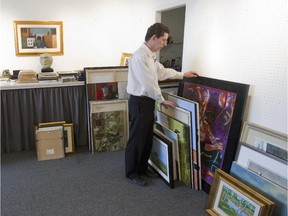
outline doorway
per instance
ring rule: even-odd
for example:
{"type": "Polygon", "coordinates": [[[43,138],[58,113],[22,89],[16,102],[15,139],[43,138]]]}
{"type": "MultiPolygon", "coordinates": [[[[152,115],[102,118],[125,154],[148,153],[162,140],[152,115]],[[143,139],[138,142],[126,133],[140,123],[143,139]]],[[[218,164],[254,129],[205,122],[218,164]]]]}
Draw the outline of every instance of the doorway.
{"type": "Polygon", "coordinates": [[[182,71],[182,65],[183,47],[184,35],[185,17],[185,13],[186,7],[182,6],[180,7],[162,11],[160,16],[161,22],[162,23],[168,26],[170,30],[169,38],[168,39],[167,46],[161,49],[159,53],[159,59],[162,64],[167,68],[172,68],[178,71],[182,71]]]}

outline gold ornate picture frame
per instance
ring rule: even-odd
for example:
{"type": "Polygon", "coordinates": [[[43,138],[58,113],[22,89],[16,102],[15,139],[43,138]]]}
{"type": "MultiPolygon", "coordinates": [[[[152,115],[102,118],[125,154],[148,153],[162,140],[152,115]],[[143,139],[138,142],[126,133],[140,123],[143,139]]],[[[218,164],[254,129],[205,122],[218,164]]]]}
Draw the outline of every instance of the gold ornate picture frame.
{"type": "Polygon", "coordinates": [[[206,207],[206,211],[209,215],[218,216],[240,215],[245,212],[246,215],[269,216],[273,214],[275,203],[238,180],[228,174],[220,169],[216,169],[213,181],[207,203],[206,207]]]}
{"type": "Polygon", "coordinates": [[[121,57],[120,66],[128,66],[128,62],[130,58],[132,55],[132,53],[122,53],[121,57]]]}
{"type": "Polygon", "coordinates": [[[39,55],[45,53],[53,55],[63,55],[63,25],[61,21],[14,21],[14,26],[15,48],[16,56],[28,56],[39,55]]]}

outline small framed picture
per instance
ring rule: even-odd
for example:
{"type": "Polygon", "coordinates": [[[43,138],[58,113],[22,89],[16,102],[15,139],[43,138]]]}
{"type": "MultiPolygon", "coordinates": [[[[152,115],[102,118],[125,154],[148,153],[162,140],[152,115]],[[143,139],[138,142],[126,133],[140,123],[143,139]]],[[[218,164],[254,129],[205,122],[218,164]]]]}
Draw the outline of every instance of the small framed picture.
{"type": "Polygon", "coordinates": [[[150,158],[148,162],[152,167],[164,180],[172,189],[174,186],[173,174],[172,149],[172,142],[163,136],[160,135],[160,133],[155,133],[155,131],[154,130],[153,140],[153,144],[151,153],[150,158]]]}
{"type": "Polygon", "coordinates": [[[216,169],[214,176],[213,182],[211,187],[208,199],[206,208],[206,212],[210,215],[228,216],[233,215],[243,215],[264,216],[272,215],[274,209],[275,203],[246,185],[228,174],[220,169],[216,169]]]}
{"type": "Polygon", "coordinates": [[[282,133],[250,122],[244,122],[240,140],[241,141],[262,150],[283,160],[288,161],[287,140],[287,134],[282,133]]]}
{"type": "Polygon", "coordinates": [[[128,66],[129,62],[128,64],[130,58],[132,55],[132,53],[122,53],[121,57],[120,66],[128,66]]]}
{"type": "Polygon", "coordinates": [[[45,53],[56,55],[63,55],[63,25],[61,21],[14,21],[15,48],[17,56],[26,56],[39,55],[45,53]]]}
{"type": "Polygon", "coordinates": [[[75,152],[74,137],[74,130],[73,123],[65,123],[63,124],[64,134],[64,141],[65,153],[71,153],[75,152]]]}

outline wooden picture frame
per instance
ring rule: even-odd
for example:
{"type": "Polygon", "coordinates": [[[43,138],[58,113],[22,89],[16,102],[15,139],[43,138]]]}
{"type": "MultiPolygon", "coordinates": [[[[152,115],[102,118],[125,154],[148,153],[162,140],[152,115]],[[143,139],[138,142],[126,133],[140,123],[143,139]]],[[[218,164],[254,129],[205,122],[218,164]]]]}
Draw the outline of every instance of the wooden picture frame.
{"type": "Polygon", "coordinates": [[[132,53],[127,53],[123,52],[121,56],[120,65],[121,66],[128,66],[129,63],[128,62],[130,58],[132,55],[132,53]]]}
{"type": "Polygon", "coordinates": [[[92,151],[92,153],[98,152],[124,150],[126,146],[128,139],[129,130],[128,107],[128,100],[112,100],[108,101],[90,101],[90,136],[92,151]]]}
{"type": "Polygon", "coordinates": [[[153,143],[150,157],[148,161],[150,165],[163,179],[171,188],[174,188],[173,172],[172,151],[172,142],[168,139],[165,137],[160,135],[160,133],[154,132],[153,135],[153,143]]]}
{"type": "Polygon", "coordinates": [[[178,96],[194,101],[199,103],[200,140],[201,150],[201,161],[202,183],[202,188],[205,192],[209,193],[215,170],[219,168],[227,172],[230,170],[235,155],[236,149],[240,135],[241,126],[249,89],[249,85],[199,76],[195,78],[185,78],[179,82],[178,96]]]}
{"type": "Polygon", "coordinates": [[[15,51],[17,56],[32,56],[41,54],[46,53],[53,55],[63,55],[63,25],[62,21],[14,21],[14,29],[15,47],[15,51]]]}
{"type": "MultiPolygon", "coordinates": [[[[274,209],[275,203],[246,185],[228,174],[219,168],[215,170],[213,181],[209,195],[206,207],[206,212],[210,215],[229,216],[236,212],[241,213],[240,211],[250,213],[246,215],[261,216],[268,216],[272,215],[274,209]]],[[[239,213],[234,215],[240,215],[239,213]]]]}
{"type": "Polygon", "coordinates": [[[64,136],[64,141],[65,153],[73,153],[75,152],[74,135],[74,130],[73,123],[65,123],[63,124],[64,136]]]}
{"type": "Polygon", "coordinates": [[[38,125],[39,129],[41,127],[47,127],[60,126],[64,126],[62,125],[66,123],[66,121],[57,121],[55,122],[47,122],[39,123],[38,125]]]}
{"type": "Polygon", "coordinates": [[[86,84],[106,83],[109,82],[127,82],[128,80],[128,67],[126,66],[108,66],[106,67],[84,67],[84,70],[86,78],[86,84]]]}
{"type": "Polygon", "coordinates": [[[244,122],[242,131],[240,139],[240,141],[251,145],[277,157],[286,161],[288,161],[287,146],[287,134],[282,133],[265,127],[259,125],[254,123],[248,122],[244,122]]]}

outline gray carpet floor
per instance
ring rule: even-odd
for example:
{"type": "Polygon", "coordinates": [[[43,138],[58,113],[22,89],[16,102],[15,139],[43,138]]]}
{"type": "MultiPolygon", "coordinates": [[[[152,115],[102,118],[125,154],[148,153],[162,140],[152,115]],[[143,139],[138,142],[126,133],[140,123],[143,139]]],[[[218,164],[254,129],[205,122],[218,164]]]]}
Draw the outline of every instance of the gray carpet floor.
{"type": "Polygon", "coordinates": [[[135,216],[181,216],[198,216],[207,215],[205,212],[205,205],[209,195],[203,191],[196,191],[191,189],[179,182],[175,182],[175,188],[171,189],[161,178],[153,179],[146,179],[148,182],[148,186],[142,187],[135,185],[124,177],[124,151],[108,152],[93,154],[89,151],[87,147],[78,147],[75,153],[66,156],[65,158],[45,161],[38,161],[35,151],[18,152],[1,155],[1,216],[115,216],[135,216]]]}

